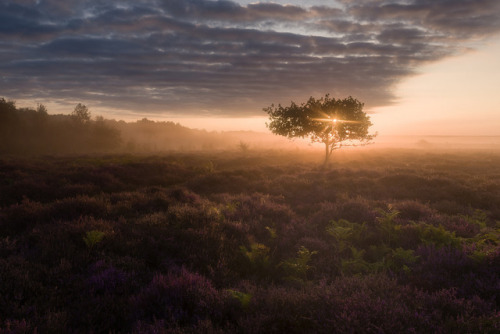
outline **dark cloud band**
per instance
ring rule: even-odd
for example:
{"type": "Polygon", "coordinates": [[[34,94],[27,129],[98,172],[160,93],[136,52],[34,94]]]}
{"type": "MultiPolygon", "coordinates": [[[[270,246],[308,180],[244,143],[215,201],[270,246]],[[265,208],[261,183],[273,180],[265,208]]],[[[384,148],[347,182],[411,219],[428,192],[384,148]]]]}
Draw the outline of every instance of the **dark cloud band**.
{"type": "Polygon", "coordinates": [[[111,2],[102,0],[61,1],[49,0],[6,1],[0,4],[0,91],[8,98],[20,99],[25,98],[78,99],[103,106],[126,109],[195,114],[200,110],[231,114],[259,114],[262,107],[272,102],[304,99],[310,95],[329,93],[340,96],[353,95],[373,106],[390,104],[394,98],[392,91],[395,84],[415,71],[421,65],[456,53],[468,47],[468,43],[500,32],[500,6],[497,0],[377,1],[340,1],[329,7],[305,7],[272,3],[259,3],[243,5],[230,1],[189,0],[185,1],[153,0],[111,2]]]}

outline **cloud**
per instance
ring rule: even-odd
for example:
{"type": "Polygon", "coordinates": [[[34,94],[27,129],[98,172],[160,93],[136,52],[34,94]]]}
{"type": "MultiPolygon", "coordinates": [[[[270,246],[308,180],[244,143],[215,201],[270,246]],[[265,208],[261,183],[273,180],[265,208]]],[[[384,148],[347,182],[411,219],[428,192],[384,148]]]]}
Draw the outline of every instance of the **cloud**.
{"type": "Polygon", "coordinates": [[[111,2],[102,0],[73,0],[69,1],[41,0],[7,1],[0,4],[0,90],[7,98],[22,99],[80,100],[90,105],[134,111],[197,114],[203,109],[205,113],[235,115],[261,114],[262,107],[274,102],[302,101],[311,95],[331,94],[340,97],[352,95],[365,102],[370,107],[390,104],[394,101],[393,88],[398,82],[410,75],[423,64],[460,52],[479,40],[500,32],[500,10],[497,0],[344,1],[332,2],[332,6],[304,6],[262,2],[245,5],[232,1],[189,0],[185,1],[153,0],[111,2]]]}
{"type": "Polygon", "coordinates": [[[171,0],[161,0],[162,8],[166,10],[168,14],[186,19],[197,21],[211,21],[248,22],[252,22],[268,20],[283,20],[294,21],[306,18],[310,14],[307,10],[300,7],[288,5],[282,5],[275,3],[252,3],[246,6],[242,6],[235,2],[223,0],[214,1],[198,0],[187,0],[183,1],[171,0]]]}

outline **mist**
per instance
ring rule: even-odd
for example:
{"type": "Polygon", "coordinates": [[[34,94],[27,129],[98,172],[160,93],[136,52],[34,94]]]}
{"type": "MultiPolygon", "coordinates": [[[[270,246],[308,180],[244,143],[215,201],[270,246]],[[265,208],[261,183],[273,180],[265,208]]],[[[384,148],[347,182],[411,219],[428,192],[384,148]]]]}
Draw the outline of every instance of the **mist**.
{"type": "MultiPolygon", "coordinates": [[[[62,114],[50,114],[44,106],[18,108],[14,102],[1,98],[0,103],[0,155],[23,155],[106,154],[158,154],[172,152],[225,152],[225,154],[256,155],[269,151],[275,155],[279,152],[288,152],[293,155],[301,154],[303,161],[321,161],[325,145],[318,143],[311,143],[308,139],[296,138],[292,140],[268,132],[244,131],[209,131],[202,129],[193,129],[171,121],[153,121],[146,118],[130,122],[126,122],[122,120],[106,119],[100,116],[92,116],[90,109],[84,120],[74,113],[62,114]]],[[[471,151],[498,152],[500,147],[500,136],[387,136],[379,133],[367,146],[345,147],[333,154],[334,163],[342,159],[374,151],[381,155],[388,150],[414,150],[418,152],[454,152],[471,151]]]]}

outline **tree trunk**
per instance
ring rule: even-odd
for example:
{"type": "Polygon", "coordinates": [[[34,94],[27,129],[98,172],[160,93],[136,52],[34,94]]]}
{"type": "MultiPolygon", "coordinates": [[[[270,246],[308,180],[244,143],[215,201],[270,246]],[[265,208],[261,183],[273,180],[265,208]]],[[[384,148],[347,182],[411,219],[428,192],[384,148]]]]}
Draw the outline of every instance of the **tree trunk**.
{"type": "Polygon", "coordinates": [[[330,143],[327,139],[327,141],[325,141],[325,155],[324,166],[326,166],[328,164],[331,153],[330,148],[330,143]]]}

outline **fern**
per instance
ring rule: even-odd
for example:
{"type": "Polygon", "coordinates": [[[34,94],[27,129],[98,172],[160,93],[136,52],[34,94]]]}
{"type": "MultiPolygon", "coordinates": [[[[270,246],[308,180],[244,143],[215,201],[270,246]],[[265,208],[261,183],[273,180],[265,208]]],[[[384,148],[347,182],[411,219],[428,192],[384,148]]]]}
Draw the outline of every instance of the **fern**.
{"type": "Polygon", "coordinates": [[[433,244],[437,246],[447,246],[458,247],[462,243],[460,238],[456,236],[456,232],[451,232],[447,230],[441,225],[437,227],[431,225],[425,224],[420,226],[420,235],[421,241],[425,244],[433,244]]]}
{"type": "Polygon", "coordinates": [[[350,259],[341,259],[342,274],[364,274],[368,273],[372,271],[372,266],[364,258],[365,250],[359,250],[354,247],[350,247],[352,256],[350,259]]]}
{"type": "Polygon", "coordinates": [[[231,295],[232,297],[239,301],[242,308],[246,310],[249,306],[252,298],[252,294],[242,292],[235,290],[229,289],[225,291],[228,291],[231,295]]]}
{"type": "Polygon", "coordinates": [[[390,246],[394,246],[392,243],[399,239],[398,233],[400,230],[401,226],[396,223],[395,220],[399,215],[401,213],[397,210],[393,209],[392,205],[389,205],[389,210],[387,211],[379,210],[381,216],[377,218],[381,229],[386,239],[386,243],[390,246]]]}
{"type": "Polygon", "coordinates": [[[307,271],[312,268],[308,264],[312,256],[313,255],[317,254],[317,251],[310,251],[302,245],[297,253],[297,257],[285,261],[280,263],[279,265],[285,272],[288,276],[287,277],[288,280],[300,281],[301,282],[305,281],[307,277],[307,271]]]}
{"type": "Polygon", "coordinates": [[[272,228],[268,226],[265,227],[265,228],[269,233],[271,239],[273,240],[277,238],[277,235],[276,228],[272,228]]]}
{"type": "Polygon", "coordinates": [[[349,222],[348,220],[342,219],[337,220],[339,221],[330,220],[330,226],[327,227],[326,232],[333,236],[336,240],[338,244],[339,249],[340,253],[345,251],[354,244],[356,244],[362,237],[366,230],[366,223],[361,224],[349,222]]]}
{"type": "Polygon", "coordinates": [[[105,233],[101,231],[95,230],[91,230],[93,231],[88,231],[83,238],[84,241],[88,249],[93,249],[97,244],[101,242],[105,235],[105,233]]]}
{"type": "Polygon", "coordinates": [[[403,271],[408,275],[411,271],[409,266],[413,264],[418,261],[419,257],[414,255],[414,250],[408,249],[410,250],[405,250],[399,247],[391,252],[389,260],[387,262],[387,267],[395,271],[403,271]]]}
{"type": "Polygon", "coordinates": [[[240,250],[243,254],[249,261],[251,265],[254,270],[267,269],[269,266],[269,253],[270,249],[266,246],[262,244],[258,243],[252,243],[249,250],[244,246],[240,246],[240,250]]]}

